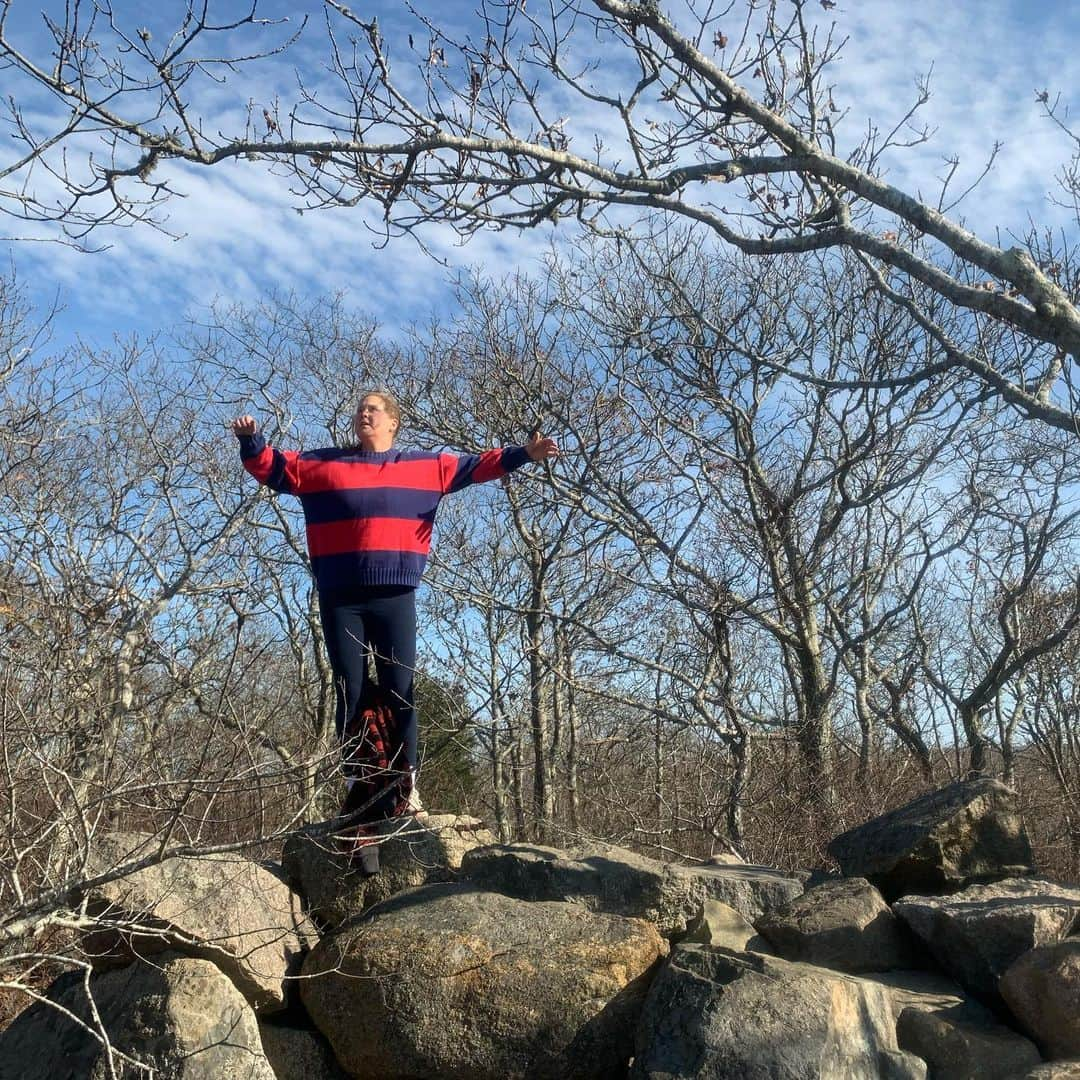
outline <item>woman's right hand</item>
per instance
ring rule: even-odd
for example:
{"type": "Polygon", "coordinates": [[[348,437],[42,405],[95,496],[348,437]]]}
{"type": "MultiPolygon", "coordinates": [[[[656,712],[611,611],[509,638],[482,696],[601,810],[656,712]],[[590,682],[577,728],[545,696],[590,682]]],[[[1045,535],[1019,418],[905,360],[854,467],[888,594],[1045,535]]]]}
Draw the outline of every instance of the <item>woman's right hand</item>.
{"type": "Polygon", "coordinates": [[[237,438],[256,435],[257,426],[253,417],[249,415],[243,415],[233,420],[232,425],[232,431],[237,438]]]}

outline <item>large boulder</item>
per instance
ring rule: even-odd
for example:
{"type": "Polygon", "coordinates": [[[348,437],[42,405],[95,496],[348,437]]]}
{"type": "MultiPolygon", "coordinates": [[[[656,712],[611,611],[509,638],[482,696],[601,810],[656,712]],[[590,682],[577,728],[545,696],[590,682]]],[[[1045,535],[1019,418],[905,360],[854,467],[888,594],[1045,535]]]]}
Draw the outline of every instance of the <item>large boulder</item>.
{"type": "Polygon", "coordinates": [[[909,893],[936,894],[953,892],[972,884],[1034,873],[1031,847],[1019,813],[1016,792],[994,779],[978,779],[956,783],[928,793],[906,805],[837,836],[827,847],[846,876],[863,876],[877,886],[889,901],[909,893]]]}
{"type": "Polygon", "coordinates": [[[1000,984],[1001,993],[1013,1014],[1024,1028],[1051,1058],[1080,1058],[1080,938],[1072,938],[1057,944],[1035,948],[1019,957],[1004,974],[1000,984]]]}
{"type": "Polygon", "coordinates": [[[1080,1080],[1080,1059],[1046,1062],[1037,1066],[1023,1075],[1022,1080],[1080,1080]]]}
{"type": "Polygon", "coordinates": [[[46,999],[23,1011],[0,1037],[0,1076],[6,1080],[107,1080],[144,1080],[149,1075],[178,1080],[276,1080],[264,1055],[255,1013],[232,983],[212,962],[165,953],[153,963],[141,962],[93,976],[88,983],[101,1028],[95,1021],[81,973],[64,974],[50,989],[46,999]],[[104,1030],[111,1052],[102,1040],[90,1032],[104,1030]]]}
{"type": "Polygon", "coordinates": [[[1056,942],[1068,935],[1080,914],[1080,889],[1032,878],[1021,878],[970,887],[949,897],[909,896],[893,905],[894,912],[926,945],[942,968],[960,982],[966,989],[996,1003],[999,978],[1015,960],[1034,946],[1056,942]]]}
{"type": "Polygon", "coordinates": [[[883,987],[844,974],[768,956],[693,944],[677,946],[654,980],[639,1024],[636,1054],[631,1073],[632,1080],[668,1080],[675,1077],[718,1080],[877,1080],[883,1077],[925,1078],[927,1072],[921,1060],[898,1050],[891,1002],[883,987]]]}
{"type": "Polygon", "coordinates": [[[897,1025],[897,1039],[902,1050],[915,1054],[927,1062],[930,1076],[938,1080],[987,1077],[1012,1078],[1023,1074],[1033,1059],[1034,1044],[1000,1022],[994,1012],[970,996],[953,980],[936,972],[911,970],[869,974],[862,978],[882,986],[891,998],[897,1025]]]}
{"type": "Polygon", "coordinates": [[[433,814],[414,819],[396,819],[379,826],[382,837],[379,843],[380,873],[368,876],[347,861],[333,835],[303,829],[289,837],[284,844],[282,861],[287,880],[303,895],[308,912],[325,927],[336,928],[372,906],[404,890],[426,884],[453,881],[467,851],[496,841],[494,836],[477,818],[433,814]]]}
{"type": "Polygon", "coordinates": [[[812,888],[782,907],[762,915],[756,922],[757,928],[781,957],[853,973],[909,968],[913,965],[909,938],[878,891],[862,877],[827,882],[812,888]]]}
{"type": "Polygon", "coordinates": [[[642,999],[665,944],[653,926],[643,921],[590,913],[579,906],[554,902],[527,903],[464,884],[443,884],[407,891],[379,906],[362,922],[323,939],[305,961],[301,995],[311,1017],[329,1039],[342,1066],[352,1075],[392,1080],[421,1077],[443,1080],[506,1080],[513,1077],[556,1078],[614,1077],[625,1071],[642,999]]]}
{"type": "Polygon", "coordinates": [[[995,1021],[989,1012],[960,1006],[950,1010],[926,1010],[910,1007],[903,1010],[897,1024],[897,1039],[901,1048],[925,1060],[933,1080],[1014,1080],[1043,1061],[1035,1044],[1011,1029],[995,1021]]]}
{"type": "Polygon", "coordinates": [[[526,900],[557,900],[576,903],[592,911],[647,919],[667,935],[680,935],[709,899],[725,902],[749,921],[802,893],[802,881],[771,868],[746,864],[686,866],[662,863],[623,848],[595,843],[564,850],[529,844],[497,845],[471,850],[462,861],[462,875],[483,888],[526,900]]]}
{"type": "MultiPolygon", "coordinates": [[[[181,858],[170,858],[94,888],[87,897],[88,914],[96,919],[95,928],[84,935],[83,946],[95,967],[103,969],[126,964],[135,956],[146,956],[168,950],[211,961],[229,977],[257,1011],[264,1015],[286,1007],[286,979],[297,972],[303,953],[314,937],[301,911],[298,898],[278,876],[260,864],[237,854],[213,854],[181,858]]],[[[142,834],[111,833],[96,839],[89,871],[100,873],[152,854],[158,839],[142,834]]]]}

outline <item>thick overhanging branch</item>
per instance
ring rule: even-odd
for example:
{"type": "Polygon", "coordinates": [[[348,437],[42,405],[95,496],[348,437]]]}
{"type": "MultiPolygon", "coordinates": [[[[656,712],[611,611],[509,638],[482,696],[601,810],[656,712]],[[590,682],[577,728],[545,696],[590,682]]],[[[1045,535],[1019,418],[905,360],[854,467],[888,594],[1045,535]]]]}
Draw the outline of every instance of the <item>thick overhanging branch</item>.
{"type": "MultiPolygon", "coordinates": [[[[1035,265],[1029,254],[1016,247],[1006,250],[984,242],[925,203],[910,196],[882,180],[827,153],[786,120],[757,101],[663,17],[655,3],[629,3],[624,0],[592,0],[598,8],[626,24],[647,27],[688,68],[718,89],[733,110],[753,121],[806,166],[799,170],[833,182],[843,189],[895,215],[921,233],[934,237],[962,259],[1015,287],[1035,307],[1036,324],[1044,329],[1035,335],[1077,354],[1080,349],[1080,314],[1063,290],[1035,265]]],[[[913,273],[898,245],[884,245],[884,252],[876,252],[866,243],[860,249],[913,273]]],[[[996,307],[991,313],[1031,333],[1032,319],[1016,321],[1015,313],[1004,314],[996,307]]],[[[956,303],[979,309],[968,297],[945,294],[956,303]]],[[[753,248],[740,245],[747,252],[753,248]]]]}

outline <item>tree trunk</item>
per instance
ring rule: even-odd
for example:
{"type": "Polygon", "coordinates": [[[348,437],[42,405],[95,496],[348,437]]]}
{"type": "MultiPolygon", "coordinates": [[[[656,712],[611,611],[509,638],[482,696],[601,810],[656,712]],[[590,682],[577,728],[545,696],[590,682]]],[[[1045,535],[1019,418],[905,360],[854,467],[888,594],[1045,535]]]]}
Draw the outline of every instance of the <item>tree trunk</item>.
{"type": "Polygon", "coordinates": [[[523,779],[525,768],[522,732],[520,726],[515,725],[510,735],[511,787],[516,831],[515,839],[522,840],[529,836],[526,812],[523,779]]]}
{"type": "Polygon", "coordinates": [[[549,751],[548,744],[550,728],[548,702],[544,684],[546,668],[543,662],[543,622],[540,612],[543,597],[534,593],[534,602],[526,617],[529,658],[529,708],[534,767],[533,788],[534,838],[541,841],[547,840],[554,807],[554,793],[549,770],[549,751]]]}
{"type": "Polygon", "coordinates": [[[743,822],[743,807],[750,780],[752,761],[752,742],[746,727],[739,725],[738,737],[734,742],[732,748],[734,768],[726,808],[726,824],[729,843],[740,856],[745,854],[745,842],[743,822]]]}
{"type": "Polygon", "coordinates": [[[511,839],[511,831],[507,811],[507,793],[506,760],[508,752],[501,744],[497,720],[492,724],[491,741],[491,759],[493,802],[493,809],[497,834],[501,843],[509,843],[511,839]]]}
{"type": "Polygon", "coordinates": [[[960,708],[960,720],[969,748],[968,778],[977,778],[990,775],[990,745],[982,729],[981,711],[978,706],[965,701],[960,708]]]}

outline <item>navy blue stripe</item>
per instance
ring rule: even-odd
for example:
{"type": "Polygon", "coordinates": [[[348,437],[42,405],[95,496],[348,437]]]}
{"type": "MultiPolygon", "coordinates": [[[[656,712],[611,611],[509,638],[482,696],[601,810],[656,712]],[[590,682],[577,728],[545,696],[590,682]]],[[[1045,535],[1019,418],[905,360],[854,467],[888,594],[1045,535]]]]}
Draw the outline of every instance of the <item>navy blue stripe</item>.
{"type": "Polygon", "coordinates": [[[360,450],[356,447],[332,447],[305,451],[301,455],[305,460],[332,461],[346,460],[361,462],[395,463],[399,461],[406,462],[438,459],[439,453],[424,451],[406,451],[392,450],[377,452],[360,450]]]}
{"type": "Polygon", "coordinates": [[[265,446],[265,438],[259,433],[249,436],[241,436],[238,438],[241,459],[244,460],[258,455],[265,446]]]}
{"type": "Polygon", "coordinates": [[[301,499],[306,521],[311,524],[320,524],[354,518],[389,517],[433,522],[441,492],[386,486],[374,488],[341,489],[302,495],[301,499]]]}
{"type": "Polygon", "coordinates": [[[510,446],[502,450],[501,462],[502,466],[507,472],[511,472],[523,466],[530,460],[526,449],[522,446],[510,446]]]}

